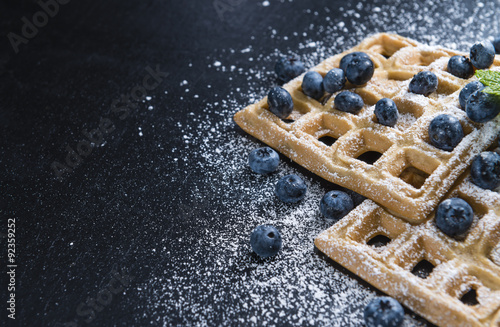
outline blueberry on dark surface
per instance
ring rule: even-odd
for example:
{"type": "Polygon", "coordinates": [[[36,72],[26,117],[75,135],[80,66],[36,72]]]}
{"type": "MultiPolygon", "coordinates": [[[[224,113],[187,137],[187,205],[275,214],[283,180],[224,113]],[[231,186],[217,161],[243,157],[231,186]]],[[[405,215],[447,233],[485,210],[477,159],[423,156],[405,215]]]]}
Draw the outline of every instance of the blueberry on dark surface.
{"type": "Polygon", "coordinates": [[[323,77],[317,72],[313,71],[309,71],[304,75],[302,85],[302,90],[304,94],[317,100],[318,100],[322,97],[324,93],[323,82],[323,77]]]}
{"type": "Polygon", "coordinates": [[[413,93],[424,95],[426,96],[433,92],[437,90],[438,85],[438,81],[437,76],[433,73],[429,71],[423,71],[416,74],[412,79],[409,85],[409,91],[413,93]]]}
{"type": "Polygon", "coordinates": [[[364,318],[366,327],[398,327],[402,325],[404,318],[404,310],[400,303],[396,300],[390,297],[377,297],[370,302],[365,308],[364,313],[364,318]]]}
{"type": "Polygon", "coordinates": [[[467,202],[459,198],[451,198],[445,200],[440,203],[436,211],[435,218],[435,222],[437,226],[442,232],[451,237],[454,237],[465,233],[471,226],[473,219],[473,209],[467,202]]]}
{"type": "Polygon", "coordinates": [[[338,190],[334,190],[329,192],[324,195],[320,202],[320,210],[323,216],[329,219],[338,220],[345,216],[352,210],[354,206],[351,197],[346,193],[338,190]]]}
{"type": "Polygon", "coordinates": [[[279,156],[276,151],[269,147],[262,147],[251,151],[248,159],[248,163],[251,169],[255,172],[259,174],[267,174],[273,172],[278,168],[279,162],[279,156]]]}
{"type": "Polygon", "coordinates": [[[280,179],[276,185],[275,189],[275,193],[280,200],[286,203],[295,203],[301,200],[306,196],[307,186],[299,176],[292,174],[291,175],[287,175],[280,179]]]}
{"type": "Polygon", "coordinates": [[[487,122],[495,118],[500,111],[500,104],[498,100],[493,95],[477,90],[470,95],[466,104],[466,113],[469,119],[475,122],[482,123],[487,122]]]}
{"type": "Polygon", "coordinates": [[[348,63],[345,70],[345,75],[347,80],[351,83],[355,85],[361,85],[366,83],[370,80],[374,73],[374,64],[370,58],[361,58],[352,58],[348,63]]]}
{"type": "Polygon", "coordinates": [[[484,189],[492,190],[500,186],[500,154],[493,152],[484,152],[474,158],[472,162],[471,168],[471,172],[472,182],[478,186],[484,189]]]}
{"type": "Polygon", "coordinates": [[[396,123],[398,118],[398,111],[397,107],[395,103],[392,99],[387,98],[383,98],[376,103],[374,112],[376,116],[379,123],[383,125],[389,126],[393,127],[396,123]]]}
{"type": "Polygon", "coordinates": [[[353,59],[359,59],[363,58],[366,59],[370,59],[370,58],[366,53],[362,52],[353,52],[344,56],[341,60],[339,64],[339,68],[343,70],[345,73],[347,66],[347,64],[353,59]]]}
{"type": "Polygon", "coordinates": [[[274,226],[270,225],[260,225],[255,228],[252,233],[250,239],[250,243],[253,250],[256,254],[262,258],[267,258],[276,255],[282,247],[282,241],[280,233],[274,226]]]}
{"type": "Polygon", "coordinates": [[[459,142],[463,139],[464,135],[463,129],[458,119],[452,116],[446,114],[442,114],[435,117],[431,122],[428,129],[429,137],[432,144],[436,147],[440,149],[448,151],[452,151],[459,142]]]}
{"type": "Polygon", "coordinates": [[[493,47],[494,45],[495,52],[496,54],[500,54],[500,36],[498,36],[492,41],[493,47]]]}
{"type": "Polygon", "coordinates": [[[304,62],[300,61],[298,57],[294,56],[290,56],[286,57],[281,57],[276,63],[274,68],[278,78],[283,82],[287,82],[303,73],[305,71],[304,62]]]}
{"type": "Polygon", "coordinates": [[[495,56],[495,49],[493,45],[490,41],[486,40],[481,42],[476,43],[471,47],[470,52],[470,59],[473,65],[478,69],[485,69],[490,67],[493,63],[495,56]]]}
{"type": "Polygon", "coordinates": [[[364,105],[363,99],[358,94],[348,91],[343,91],[336,96],[334,100],[334,104],[335,108],[341,111],[348,112],[354,114],[358,113],[364,105]]]}
{"type": "Polygon", "coordinates": [[[268,98],[267,100],[270,111],[280,118],[284,119],[288,117],[291,113],[294,105],[293,100],[291,96],[288,91],[280,87],[274,87],[268,94],[268,98]]]}
{"type": "Polygon", "coordinates": [[[453,75],[464,79],[468,79],[474,75],[474,68],[470,60],[464,56],[455,55],[451,57],[448,62],[447,71],[453,75]]]}
{"type": "Polygon", "coordinates": [[[341,90],[345,85],[346,81],[345,75],[344,71],[339,68],[334,68],[327,73],[324,78],[323,81],[324,90],[329,93],[334,93],[341,90]]]}
{"type": "Polygon", "coordinates": [[[473,81],[464,86],[459,95],[459,102],[461,107],[465,110],[467,101],[472,93],[478,90],[480,90],[484,88],[484,86],[481,82],[477,81],[473,81]]]}

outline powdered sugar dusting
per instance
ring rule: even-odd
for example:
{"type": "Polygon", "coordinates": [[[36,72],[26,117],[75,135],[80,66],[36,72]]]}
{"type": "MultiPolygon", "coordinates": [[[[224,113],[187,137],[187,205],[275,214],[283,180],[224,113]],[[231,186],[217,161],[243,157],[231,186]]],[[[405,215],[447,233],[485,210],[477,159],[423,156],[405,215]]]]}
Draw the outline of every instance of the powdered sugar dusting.
{"type": "MultiPolygon", "coordinates": [[[[278,172],[267,176],[253,174],[247,166],[247,153],[263,144],[238,130],[232,119],[234,113],[244,107],[261,99],[273,85],[274,73],[271,68],[280,54],[297,53],[309,68],[330,56],[347,49],[374,32],[395,31],[423,42],[464,50],[488,29],[479,22],[490,22],[489,30],[499,28],[494,5],[472,6],[467,18],[463,19],[464,4],[452,2],[444,4],[436,0],[414,3],[398,0],[390,5],[382,4],[348,3],[321,21],[314,10],[303,11],[301,18],[311,20],[309,29],[278,32],[278,26],[269,26],[268,35],[257,37],[263,42],[262,38],[289,40],[289,49],[278,49],[269,53],[255,53],[255,44],[248,44],[238,49],[219,49],[208,59],[208,69],[215,77],[231,80],[236,76],[246,81],[233,90],[214,90],[214,94],[219,100],[204,104],[203,113],[192,117],[190,124],[177,126],[186,141],[183,149],[176,149],[176,156],[182,159],[182,153],[188,151],[197,157],[199,170],[190,174],[189,178],[201,178],[207,181],[203,189],[197,189],[190,195],[192,206],[182,208],[181,214],[192,216],[203,212],[203,216],[212,216],[214,220],[197,222],[205,228],[205,232],[187,239],[167,240],[186,244],[186,256],[170,261],[164,268],[169,278],[157,273],[143,288],[149,290],[151,302],[144,305],[144,314],[152,317],[152,323],[156,325],[238,325],[363,326],[363,309],[367,302],[376,295],[374,291],[329,263],[314,252],[313,239],[332,224],[321,217],[318,206],[320,199],[329,189],[318,177],[302,174],[303,170],[285,158],[280,164],[278,172]],[[277,257],[261,261],[250,253],[249,236],[254,227],[265,223],[274,224],[282,233],[284,247],[277,257]],[[281,204],[274,196],[274,185],[280,177],[293,172],[302,177],[308,186],[308,194],[304,200],[294,205],[281,204]],[[234,54],[243,55],[254,64],[254,68],[248,70],[238,67],[234,54]],[[360,12],[368,12],[370,26],[360,23],[360,12]],[[214,120],[208,117],[215,114],[221,119],[214,120]],[[296,43],[298,34],[305,37],[296,43]],[[446,16],[438,13],[447,12],[446,16]]],[[[403,114],[400,130],[412,124],[414,117],[409,114],[403,114]]],[[[404,326],[423,326],[426,324],[407,315],[404,326]]],[[[257,5],[271,8],[281,4],[266,1],[257,5]]],[[[192,85],[187,81],[179,81],[180,85],[192,85]]],[[[195,97],[193,91],[184,96],[195,97]]],[[[163,255],[170,256],[165,249],[163,255]]]]}

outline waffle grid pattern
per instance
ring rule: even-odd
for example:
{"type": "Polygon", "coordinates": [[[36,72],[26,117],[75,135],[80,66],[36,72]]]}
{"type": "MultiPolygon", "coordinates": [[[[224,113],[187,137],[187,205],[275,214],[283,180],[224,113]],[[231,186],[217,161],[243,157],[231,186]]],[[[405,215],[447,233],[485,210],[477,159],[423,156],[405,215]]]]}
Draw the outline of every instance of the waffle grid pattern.
{"type": "MultiPolygon", "coordinates": [[[[500,118],[485,124],[472,124],[458,104],[458,96],[462,87],[472,80],[460,79],[448,73],[446,67],[449,58],[460,53],[455,51],[422,45],[414,41],[397,35],[378,34],[365,40],[353,49],[329,58],[312,69],[324,76],[331,68],[338,67],[341,58],[349,52],[362,51],[370,56],[375,65],[374,77],[365,85],[359,88],[347,83],[346,88],[359,94],[365,102],[364,108],[356,115],[334,110],[334,94],[317,101],[304,95],[301,89],[302,75],[283,86],[291,95],[294,101],[294,109],[289,118],[283,121],[268,111],[267,97],[235,114],[235,121],[244,130],[323,178],[357,192],[373,200],[412,223],[419,223],[423,221],[470,163],[473,157],[491,145],[500,131],[500,118]],[[459,118],[466,135],[460,144],[451,152],[440,150],[430,144],[427,130],[430,122],[437,114],[446,113],[459,118]],[[398,106],[400,117],[394,129],[377,123],[373,112],[375,102],[384,97],[392,98],[398,106]],[[429,96],[408,93],[408,85],[414,74],[424,70],[434,71],[438,78],[438,90],[429,96]],[[379,159],[372,163],[361,160],[363,153],[378,153],[379,159]],[[321,142],[327,137],[336,141],[331,146],[321,142]]],[[[493,69],[500,69],[500,59],[495,59],[493,69]]]]}
{"type": "Polygon", "coordinates": [[[497,252],[500,246],[500,194],[480,188],[472,184],[468,178],[463,178],[445,197],[460,197],[472,206],[475,214],[473,224],[467,235],[458,240],[453,239],[443,234],[435,225],[433,212],[421,225],[413,225],[391,214],[370,200],[366,200],[348,215],[329,229],[320,234],[315,241],[316,247],[325,254],[379,289],[394,297],[416,312],[422,315],[432,322],[442,327],[479,326],[500,327],[500,264],[497,252]],[[373,243],[382,236],[387,243],[373,243]],[[466,298],[472,294],[474,301],[466,304],[466,298]],[[423,273],[418,268],[424,266],[431,267],[423,273]]]}

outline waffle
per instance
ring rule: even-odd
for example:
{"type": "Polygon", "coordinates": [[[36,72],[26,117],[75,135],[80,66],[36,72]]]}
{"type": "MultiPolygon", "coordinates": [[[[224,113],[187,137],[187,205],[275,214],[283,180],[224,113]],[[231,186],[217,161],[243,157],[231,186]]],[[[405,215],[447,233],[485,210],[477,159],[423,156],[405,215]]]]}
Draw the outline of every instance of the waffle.
{"type": "Polygon", "coordinates": [[[458,180],[456,184],[445,197],[459,197],[468,202],[474,210],[474,221],[467,235],[458,240],[448,237],[437,228],[434,222],[434,213],[430,214],[421,224],[413,225],[404,220],[393,215],[371,200],[366,200],[340,221],[317,237],[315,243],[317,248],[331,258],[379,289],[394,297],[435,324],[445,327],[476,326],[500,327],[500,193],[482,189],[471,183],[469,176],[458,180]]]}
{"type": "MultiPolygon", "coordinates": [[[[329,70],[339,66],[340,59],[346,54],[355,51],[363,51],[369,55],[375,66],[374,75],[368,83],[358,88],[348,82],[345,88],[357,93],[363,98],[365,105],[361,111],[355,115],[334,109],[335,94],[326,96],[319,101],[306,96],[301,89],[303,74],[283,86],[292,96],[294,103],[294,110],[287,119],[280,119],[269,111],[266,98],[236,113],[234,120],[244,130],[321,177],[359,193],[383,206],[393,213],[413,223],[419,223],[424,220],[472,161],[473,157],[491,145],[500,131],[500,116],[485,124],[476,124],[467,119],[464,111],[459,107],[458,96],[462,87],[475,78],[467,80],[456,77],[445,71],[450,56],[465,54],[443,48],[426,46],[398,35],[378,34],[368,38],[350,50],[327,59],[312,69],[324,76],[329,70]],[[436,116],[444,112],[458,118],[464,130],[465,137],[452,152],[443,151],[431,145],[427,131],[430,121],[436,116]],[[394,128],[377,124],[374,113],[374,104],[383,97],[393,98],[401,114],[394,128]],[[409,82],[416,73],[426,70],[434,72],[438,78],[438,89],[429,96],[408,93],[409,82]],[[381,156],[375,162],[363,161],[370,153],[381,156]],[[336,141],[331,145],[324,140],[336,141]]],[[[500,59],[498,55],[491,69],[500,71],[500,59]]]]}

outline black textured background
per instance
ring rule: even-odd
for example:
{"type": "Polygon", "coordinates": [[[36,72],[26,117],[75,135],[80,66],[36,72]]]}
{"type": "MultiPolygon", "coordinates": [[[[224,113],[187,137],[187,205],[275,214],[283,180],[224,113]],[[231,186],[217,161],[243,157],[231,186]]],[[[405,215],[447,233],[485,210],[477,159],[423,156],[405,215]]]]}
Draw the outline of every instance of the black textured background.
{"type": "MultiPolygon", "coordinates": [[[[243,49],[251,45],[256,53],[273,53],[273,49],[291,49],[304,56],[308,49],[294,49],[292,42],[270,37],[269,25],[280,35],[291,29],[295,31],[307,30],[312,20],[330,16],[333,24],[339,20],[334,8],[351,5],[344,1],[271,1],[269,8],[252,1],[221,1],[231,8],[221,18],[214,6],[214,1],[117,1],[72,1],[60,7],[60,12],[26,44],[21,44],[16,55],[6,38],[9,32],[20,34],[23,16],[30,17],[41,8],[35,1],[2,0],[0,4],[0,158],[2,231],[2,267],[6,259],[6,218],[16,218],[17,272],[17,319],[13,325],[26,326],[74,326],[86,325],[76,311],[78,304],[97,293],[120,270],[132,280],[124,295],[120,293],[92,322],[97,326],[128,325],[149,325],[156,317],[144,316],[141,308],[148,300],[147,292],[137,293],[134,288],[155,276],[169,274],[161,268],[170,260],[189,256],[189,244],[164,242],[196,233],[221,217],[201,217],[200,222],[189,221],[181,211],[192,205],[182,201],[199,185],[218,182],[197,178],[195,159],[185,152],[186,161],[171,162],[166,155],[171,148],[182,148],[184,142],[176,127],[176,123],[189,124],[191,111],[196,112],[206,104],[218,100],[214,93],[224,94],[238,87],[244,89],[248,83],[244,76],[237,75],[229,82],[207,68],[215,54],[226,48],[243,49]],[[116,128],[106,139],[105,146],[97,148],[61,181],[55,179],[50,163],[64,160],[66,145],[75,146],[82,138],[81,129],[95,129],[101,117],[111,118],[116,128]],[[169,74],[159,87],[148,93],[155,98],[154,111],[143,110],[148,104],[142,104],[123,121],[110,108],[113,100],[128,92],[143,79],[146,66],[157,67],[169,74]],[[183,80],[190,81],[189,88],[199,93],[199,98],[187,97],[179,99],[184,89],[179,83],[183,80]],[[150,248],[169,246],[169,255],[156,255],[150,248]],[[155,129],[138,138],[138,127],[154,125],[155,129]],[[318,12],[318,16],[303,14],[308,9],[318,12]]],[[[410,30],[401,22],[394,20],[391,29],[425,42],[431,33],[437,41],[462,42],[466,31],[485,38],[498,31],[498,21],[466,25],[469,30],[442,31],[439,19],[455,1],[426,2],[432,4],[434,29],[410,30]]],[[[394,10],[412,14],[424,26],[428,14],[415,2],[394,1],[394,10]]],[[[455,7],[462,11],[452,19],[460,27],[472,13],[479,2],[468,2],[455,7]]],[[[367,35],[384,27],[368,19],[369,11],[362,11],[354,24],[365,23],[367,35]]],[[[6,278],[2,268],[0,326],[6,322],[6,278]]],[[[230,56],[239,67],[252,68],[252,64],[241,53],[230,56]]],[[[171,323],[190,324],[172,310],[166,313],[171,323]]],[[[234,324],[224,320],[222,306],[210,324],[234,324]]],[[[306,37],[322,40],[321,30],[316,29],[306,37]]],[[[353,45],[364,37],[347,33],[353,45]]],[[[301,42],[307,38],[299,34],[295,40],[301,42]]],[[[262,80],[263,87],[273,81],[262,80]]],[[[214,198],[218,194],[208,194],[207,199],[214,198]]],[[[499,10],[487,5],[486,10],[499,10]]],[[[215,113],[209,119],[219,119],[215,113]]],[[[233,133],[240,135],[235,126],[233,133]]]]}

